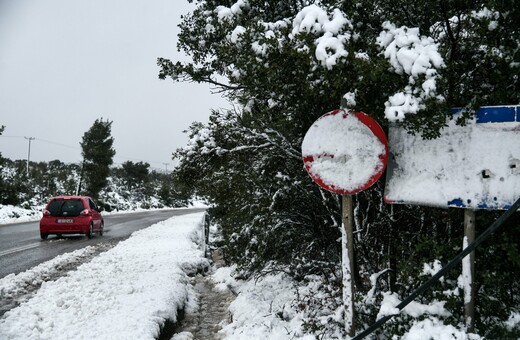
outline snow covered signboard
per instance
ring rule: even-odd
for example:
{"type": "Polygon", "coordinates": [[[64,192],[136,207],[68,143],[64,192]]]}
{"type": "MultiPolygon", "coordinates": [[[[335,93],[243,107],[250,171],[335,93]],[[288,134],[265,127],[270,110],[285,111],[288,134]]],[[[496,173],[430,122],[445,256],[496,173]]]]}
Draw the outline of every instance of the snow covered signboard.
{"type": "MultiPolygon", "coordinates": [[[[389,144],[391,156],[388,167],[385,199],[386,203],[396,203],[415,204],[442,207],[457,207],[473,209],[508,209],[520,196],[520,106],[495,106],[479,108],[471,122],[464,126],[455,125],[455,119],[449,120],[438,139],[426,140],[417,135],[413,136],[398,126],[391,126],[389,133],[389,144]]],[[[453,109],[456,118],[461,109],[453,109]]]]}
{"type": "Polygon", "coordinates": [[[322,187],[332,192],[340,194],[352,194],[367,189],[377,181],[384,171],[388,157],[388,149],[386,137],[380,126],[369,116],[361,112],[351,112],[343,110],[335,110],[320,117],[310,128],[304,138],[302,145],[302,152],[305,168],[313,180],[322,187]]]}

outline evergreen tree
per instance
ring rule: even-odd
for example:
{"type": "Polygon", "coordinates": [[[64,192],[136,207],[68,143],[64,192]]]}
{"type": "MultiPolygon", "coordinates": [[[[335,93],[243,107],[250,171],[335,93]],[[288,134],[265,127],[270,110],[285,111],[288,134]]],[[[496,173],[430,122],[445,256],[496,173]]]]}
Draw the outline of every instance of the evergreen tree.
{"type": "MultiPolygon", "coordinates": [[[[6,161],[3,157],[1,153],[0,154],[0,204],[11,204],[12,201],[10,189],[7,184],[4,178],[5,176],[4,170],[6,161]]],[[[0,135],[2,135],[6,126],[2,126],[4,125],[0,126],[0,135]]]]}
{"type": "Polygon", "coordinates": [[[114,139],[111,135],[111,121],[105,121],[101,118],[96,120],[90,129],[84,135],[81,143],[83,159],[81,180],[85,185],[85,189],[80,192],[97,199],[100,192],[108,183],[107,179],[110,173],[110,166],[112,165],[115,152],[113,148],[114,139]]]}
{"type": "MultiPolygon", "coordinates": [[[[9,205],[19,205],[27,195],[24,194],[28,190],[26,169],[24,166],[23,171],[18,171],[14,170],[14,163],[9,159],[3,157],[0,152],[0,204],[9,205]]],[[[0,128],[0,135],[2,135],[6,127],[2,125],[0,128]]]]}
{"type": "Polygon", "coordinates": [[[123,178],[126,183],[129,190],[133,189],[135,187],[143,187],[144,184],[149,181],[149,170],[150,164],[143,162],[139,162],[135,163],[131,161],[126,161],[121,165],[122,169],[122,174],[123,178]]]}

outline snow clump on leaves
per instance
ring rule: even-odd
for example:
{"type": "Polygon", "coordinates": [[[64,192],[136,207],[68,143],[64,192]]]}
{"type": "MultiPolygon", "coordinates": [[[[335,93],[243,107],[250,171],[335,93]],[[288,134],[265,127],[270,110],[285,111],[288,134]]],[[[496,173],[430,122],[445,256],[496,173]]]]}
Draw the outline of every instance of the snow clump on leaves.
{"type": "Polygon", "coordinates": [[[293,21],[293,28],[291,36],[294,37],[301,33],[323,35],[315,40],[316,49],[315,54],[317,60],[321,62],[321,65],[330,70],[337,64],[339,59],[349,56],[345,46],[352,36],[348,31],[344,32],[345,28],[352,29],[352,22],[346,18],[344,13],[336,8],[333,12],[332,19],[330,19],[328,14],[325,10],[318,6],[313,4],[302,9],[295,17],[293,21]]]}
{"type": "Polygon", "coordinates": [[[242,14],[244,10],[250,9],[249,8],[249,4],[247,0],[238,0],[235,4],[230,7],[221,6],[217,6],[215,10],[216,15],[217,14],[219,21],[226,21],[226,20],[230,21],[236,16],[238,16],[242,14]]]}
{"type": "Polygon", "coordinates": [[[424,100],[436,97],[440,101],[444,100],[441,96],[437,96],[436,91],[436,83],[438,75],[437,70],[445,66],[444,61],[441,55],[438,51],[438,46],[431,37],[420,36],[418,28],[414,28],[402,27],[398,28],[393,24],[387,21],[383,25],[383,30],[377,39],[377,43],[383,50],[383,54],[389,61],[392,70],[400,75],[404,74],[409,75],[408,86],[402,91],[390,96],[388,100],[385,104],[385,115],[388,120],[392,121],[404,119],[407,114],[415,114],[420,110],[425,108],[424,100]],[[420,87],[414,86],[419,79],[424,79],[420,87]]]}
{"type": "Polygon", "coordinates": [[[199,126],[198,127],[193,126],[188,144],[184,149],[187,156],[192,156],[198,153],[203,154],[208,154],[216,147],[216,143],[211,130],[204,126],[199,126]]]}

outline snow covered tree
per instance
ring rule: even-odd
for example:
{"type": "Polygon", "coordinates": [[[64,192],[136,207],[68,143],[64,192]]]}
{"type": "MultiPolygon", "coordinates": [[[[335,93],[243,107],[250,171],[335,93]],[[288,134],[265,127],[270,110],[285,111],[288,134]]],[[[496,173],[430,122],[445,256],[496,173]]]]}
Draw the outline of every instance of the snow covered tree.
{"type": "Polygon", "coordinates": [[[111,121],[105,121],[101,118],[96,120],[90,129],[84,133],[81,144],[83,160],[82,178],[81,181],[85,183],[85,190],[81,192],[97,199],[100,191],[108,184],[107,179],[110,173],[110,167],[113,162],[113,157],[115,153],[113,146],[114,139],[111,135],[111,121]]]}
{"type": "MultiPolygon", "coordinates": [[[[0,204],[15,204],[19,202],[16,196],[16,188],[14,188],[13,183],[7,177],[7,172],[5,169],[4,171],[7,160],[0,154],[0,204]]],[[[0,135],[4,133],[5,126],[1,125],[0,128],[0,135]]]]}
{"type": "MultiPolygon", "coordinates": [[[[302,167],[300,148],[304,134],[319,116],[339,106],[341,100],[351,109],[366,112],[385,127],[390,123],[400,124],[410,132],[434,139],[449,118],[451,107],[468,107],[468,114],[478,106],[520,103],[519,63],[520,57],[520,10],[513,0],[497,1],[389,1],[306,1],[208,0],[198,2],[195,10],[183,18],[178,47],[191,57],[191,62],[183,63],[159,58],[160,78],[209,83],[230,100],[234,109],[212,112],[208,124],[194,123],[189,129],[190,141],[188,146],[175,152],[181,163],[175,176],[188,189],[205,196],[215,205],[210,212],[223,231],[228,259],[250,270],[281,268],[301,277],[308,273],[335,273],[335,265],[339,260],[338,227],[340,222],[338,198],[314,185],[302,167]]],[[[360,275],[355,281],[366,293],[371,287],[370,275],[385,272],[379,279],[380,288],[405,294],[411,289],[424,260],[430,258],[434,247],[439,258],[448,259],[461,239],[461,230],[452,226],[461,221],[456,213],[407,206],[391,208],[382,204],[382,184],[356,196],[357,257],[360,275]]],[[[367,315],[378,313],[367,306],[367,315]]]]}
{"type": "MultiPolygon", "coordinates": [[[[361,0],[354,2],[334,1],[318,2],[305,7],[306,2],[222,1],[200,1],[197,9],[185,18],[181,28],[179,47],[192,57],[193,63],[184,64],[160,58],[161,78],[169,76],[177,80],[188,80],[213,84],[251,111],[261,105],[273,110],[285,109],[280,113],[286,116],[307,108],[294,105],[302,102],[296,98],[306,98],[306,102],[325,97],[334,98],[325,109],[338,106],[340,96],[348,92],[352,108],[362,110],[384,122],[383,118],[403,124],[413,132],[419,132],[428,137],[434,137],[445,123],[446,115],[450,107],[469,107],[519,102],[518,57],[518,8],[513,1],[483,1],[469,2],[445,1],[437,3],[409,1],[400,2],[399,6],[390,0],[374,2],[361,0]]],[[[324,112],[306,112],[315,116],[324,112]]]]}

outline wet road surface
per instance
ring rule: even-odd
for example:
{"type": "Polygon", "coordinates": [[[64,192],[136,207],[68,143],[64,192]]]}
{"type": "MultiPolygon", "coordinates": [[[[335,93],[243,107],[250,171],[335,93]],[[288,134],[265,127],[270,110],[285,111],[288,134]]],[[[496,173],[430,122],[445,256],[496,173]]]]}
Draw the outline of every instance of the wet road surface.
{"type": "Polygon", "coordinates": [[[39,232],[39,222],[34,222],[5,225],[0,225],[0,278],[12,273],[17,274],[64,253],[70,252],[91,245],[96,245],[102,242],[116,245],[120,241],[126,239],[132,232],[142,229],[173,216],[182,215],[204,210],[205,209],[176,209],[172,210],[163,210],[104,216],[105,222],[105,231],[103,236],[96,235],[90,240],[84,235],[72,235],[59,238],[51,234],[47,240],[41,240],[39,232]]]}

